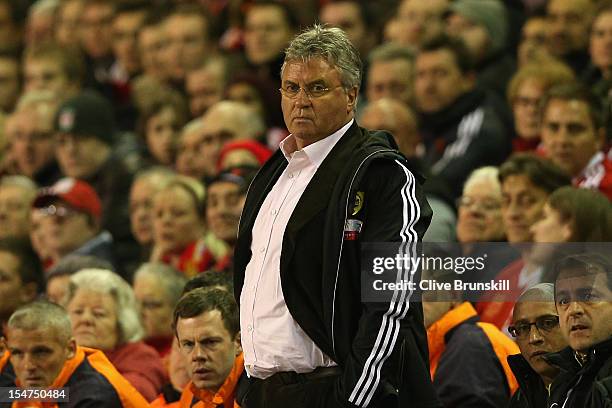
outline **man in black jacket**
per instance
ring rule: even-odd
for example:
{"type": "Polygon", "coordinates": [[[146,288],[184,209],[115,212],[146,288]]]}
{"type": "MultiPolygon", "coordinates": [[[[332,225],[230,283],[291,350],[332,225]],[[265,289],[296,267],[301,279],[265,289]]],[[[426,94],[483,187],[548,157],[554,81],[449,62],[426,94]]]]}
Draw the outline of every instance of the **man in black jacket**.
{"type": "Polygon", "coordinates": [[[595,408],[612,406],[612,262],[608,256],[595,253],[587,253],[579,255],[571,255],[562,259],[556,267],[558,273],[555,285],[555,300],[560,319],[560,326],[563,334],[568,340],[569,346],[558,353],[546,355],[547,361],[559,367],[562,372],[554,379],[548,404],[550,408],[558,407],[571,408],[595,408]]]}
{"type": "Polygon", "coordinates": [[[554,285],[550,283],[541,283],[525,290],[518,299],[513,310],[512,324],[508,329],[512,336],[516,338],[521,354],[509,356],[507,360],[519,384],[519,388],[511,398],[510,408],[536,408],[545,406],[550,385],[559,372],[558,368],[549,364],[542,356],[547,353],[557,352],[568,345],[562,334],[559,325],[559,317],[556,310],[554,300],[554,285]]]}
{"type": "MultiPolygon", "coordinates": [[[[276,407],[438,407],[429,376],[427,346],[420,304],[410,303],[412,291],[394,291],[392,301],[365,303],[361,297],[361,244],[367,242],[397,242],[411,250],[427,228],[432,212],[420,187],[421,180],[410,171],[406,160],[397,151],[390,135],[382,132],[372,133],[355,124],[354,113],[361,76],[361,64],[357,51],[340,29],[315,27],[294,38],[287,51],[282,70],[282,108],[286,124],[291,133],[260,171],[250,186],[240,223],[235,253],[235,294],[241,309],[241,337],[248,376],[238,391],[237,400],[243,408],[276,407]]],[[[403,278],[412,278],[408,270],[401,270],[403,278]]]]}

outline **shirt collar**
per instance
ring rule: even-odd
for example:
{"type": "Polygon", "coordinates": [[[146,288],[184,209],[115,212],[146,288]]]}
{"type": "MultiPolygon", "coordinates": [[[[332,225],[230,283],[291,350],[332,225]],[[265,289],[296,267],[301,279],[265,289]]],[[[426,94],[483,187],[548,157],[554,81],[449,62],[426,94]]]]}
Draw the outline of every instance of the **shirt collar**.
{"type": "MultiPolygon", "coordinates": [[[[322,139],[303,148],[302,150],[309,160],[318,168],[329,153],[354,122],[352,118],[349,122],[332,134],[322,139]]],[[[279,146],[283,154],[289,162],[294,153],[298,152],[297,144],[294,136],[291,134],[280,142],[279,146]]]]}

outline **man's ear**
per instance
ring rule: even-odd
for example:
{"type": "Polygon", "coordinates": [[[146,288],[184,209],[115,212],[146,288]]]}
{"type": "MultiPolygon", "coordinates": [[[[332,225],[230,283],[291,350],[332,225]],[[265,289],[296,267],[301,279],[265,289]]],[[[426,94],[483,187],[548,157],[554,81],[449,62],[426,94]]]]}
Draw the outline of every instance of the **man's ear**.
{"type": "Polygon", "coordinates": [[[347,108],[349,113],[355,111],[358,97],[359,90],[360,89],[356,86],[351,89],[347,91],[347,108]]]}
{"type": "Polygon", "coordinates": [[[67,349],[68,351],[67,355],[68,359],[69,359],[73,358],[76,354],[76,350],[77,346],[76,341],[73,337],[71,337],[67,345],[67,349]]]}
{"type": "Polygon", "coordinates": [[[235,355],[238,356],[241,352],[242,354],[241,339],[240,332],[237,332],[235,336],[233,341],[235,345],[236,351],[235,355]]]}

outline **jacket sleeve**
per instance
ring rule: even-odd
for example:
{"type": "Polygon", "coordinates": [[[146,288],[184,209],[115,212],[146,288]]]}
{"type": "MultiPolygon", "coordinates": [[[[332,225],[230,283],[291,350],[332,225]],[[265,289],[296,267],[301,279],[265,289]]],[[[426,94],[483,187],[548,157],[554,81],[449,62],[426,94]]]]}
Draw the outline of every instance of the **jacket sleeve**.
{"type": "MultiPolygon", "coordinates": [[[[401,361],[421,360],[421,365],[426,366],[422,360],[427,358],[426,345],[420,304],[410,303],[410,291],[396,291],[396,301],[361,302],[361,314],[356,335],[352,343],[352,350],[343,368],[343,374],[339,382],[339,397],[344,403],[348,402],[352,407],[385,406],[393,407],[398,402],[381,401],[388,396],[397,397],[399,386],[396,375],[401,361]],[[399,351],[403,344],[411,344],[410,349],[399,351]],[[409,341],[403,341],[405,336],[415,336],[409,341]],[[405,351],[407,357],[401,358],[405,351]],[[393,375],[394,381],[389,381],[393,375]]],[[[406,243],[407,250],[414,248],[424,233],[431,219],[431,211],[418,180],[402,160],[378,160],[371,164],[358,188],[363,194],[361,242],[387,242],[406,243]]],[[[431,388],[428,369],[419,371],[425,388],[431,388]]],[[[352,272],[355,277],[360,276],[359,270],[352,272]]],[[[410,273],[407,269],[401,273],[410,273]]]]}

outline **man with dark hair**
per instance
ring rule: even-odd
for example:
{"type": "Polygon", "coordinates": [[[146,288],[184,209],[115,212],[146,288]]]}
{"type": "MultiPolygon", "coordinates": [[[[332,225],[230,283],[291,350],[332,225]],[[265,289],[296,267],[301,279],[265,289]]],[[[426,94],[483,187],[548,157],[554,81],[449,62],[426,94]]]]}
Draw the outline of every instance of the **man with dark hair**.
{"type": "Polygon", "coordinates": [[[175,307],[173,324],[181,353],[187,358],[191,380],[182,393],[180,406],[199,408],[217,406],[234,407],[236,385],[244,369],[244,363],[240,341],[238,307],[232,296],[228,291],[216,288],[198,288],[184,294],[175,307]]]}
{"type": "Polygon", "coordinates": [[[64,47],[56,43],[49,43],[47,42],[42,45],[33,46],[26,49],[24,53],[23,63],[24,81],[24,88],[26,91],[35,90],[46,90],[54,92],[57,98],[66,98],[75,95],[81,88],[82,82],[84,78],[84,62],[82,56],[77,52],[69,48],[64,47]]]}
{"type": "Polygon", "coordinates": [[[594,252],[568,256],[560,260],[556,266],[557,276],[555,283],[555,299],[561,330],[570,346],[557,353],[545,356],[546,360],[560,368],[561,372],[553,383],[549,400],[549,407],[584,408],[610,407],[612,402],[612,263],[609,252],[605,255],[594,252]]]}
{"type": "Polygon", "coordinates": [[[210,288],[212,287],[226,290],[233,294],[233,273],[226,271],[220,272],[204,272],[197,275],[187,282],[183,290],[183,294],[191,291],[197,288],[210,288]]]}
{"type": "Polygon", "coordinates": [[[149,2],[140,0],[128,2],[119,5],[116,10],[112,23],[112,49],[116,60],[115,64],[111,67],[111,79],[117,85],[124,85],[141,71],[141,65],[137,45],[138,34],[143,24],[148,12],[149,2]]]}
{"type": "Polygon", "coordinates": [[[367,74],[367,84],[366,95],[369,102],[374,102],[386,97],[398,100],[403,103],[408,107],[412,106],[413,102],[414,58],[414,53],[407,47],[392,43],[384,44],[372,50],[368,57],[369,66],[367,74]]]}
{"type": "Polygon", "coordinates": [[[43,277],[41,266],[36,255],[33,251],[28,241],[19,239],[10,238],[0,239],[0,331],[4,332],[5,326],[10,316],[18,307],[35,299],[42,287],[43,277]]]}
{"type": "Polygon", "coordinates": [[[319,13],[319,19],[321,23],[340,28],[346,33],[349,39],[358,50],[363,58],[367,56],[370,50],[376,42],[376,36],[372,29],[373,24],[371,12],[367,7],[367,3],[359,0],[333,0],[325,3],[319,13]]]}
{"type": "Polygon", "coordinates": [[[612,151],[605,151],[606,140],[605,129],[602,117],[601,107],[598,100],[584,87],[578,83],[558,85],[549,89],[542,104],[541,136],[545,153],[553,162],[565,170],[573,179],[573,185],[583,188],[597,189],[612,200],[612,151]]]}
{"type": "MultiPolygon", "coordinates": [[[[76,342],[72,334],[71,324],[67,312],[59,305],[45,301],[36,301],[20,308],[9,318],[6,339],[7,351],[0,362],[2,381],[4,386],[30,388],[67,388],[69,393],[58,399],[60,403],[69,401],[69,406],[82,407],[86,406],[108,408],[138,408],[147,406],[147,402],[138,392],[114,367],[101,351],[77,346],[76,342]],[[13,383],[6,384],[11,378],[13,383]]],[[[12,407],[16,408],[24,406],[19,402],[13,402],[12,407]]]]}
{"type": "Polygon", "coordinates": [[[426,43],[417,53],[415,63],[415,95],[416,105],[421,114],[420,129],[426,149],[426,159],[431,166],[434,174],[440,174],[454,189],[454,196],[459,197],[464,182],[472,170],[487,165],[499,165],[511,151],[510,141],[499,115],[484,92],[475,87],[475,79],[470,56],[461,40],[440,36],[426,43]]]}

